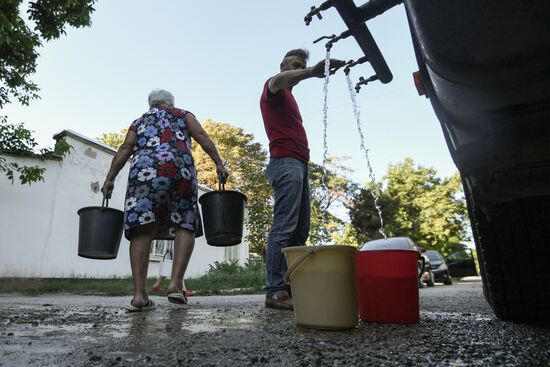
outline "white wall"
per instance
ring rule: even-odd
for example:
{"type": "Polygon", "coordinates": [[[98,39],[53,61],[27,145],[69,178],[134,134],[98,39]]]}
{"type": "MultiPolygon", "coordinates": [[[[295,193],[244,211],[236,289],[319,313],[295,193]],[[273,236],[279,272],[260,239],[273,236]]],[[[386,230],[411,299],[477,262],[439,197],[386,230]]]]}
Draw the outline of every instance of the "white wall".
{"type": "MultiPolygon", "coordinates": [[[[2,205],[0,211],[0,277],[106,277],[131,275],[128,253],[129,242],[123,237],[117,258],[113,260],[94,260],[77,257],[79,218],[76,211],[85,206],[101,206],[102,194],[98,190],[102,185],[114,153],[70,134],[65,139],[74,148],[62,161],[35,159],[11,156],[6,156],[9,160],[26,165],[38,165],[46,168],[45,181],[27,185],[13,184],[4,176],[0,177],[0,201],[2,205]]],[[[207,245],[204,235],[196,240],[195,250],[190,261],[186,277],[203,275],[209,268],[209,264],[225,259],[225,248],[218,248],[207,245]]],[[[129,163],[119,174],[115,182],[115,189],[108,206],[123,210],[129,163]]],[[[243,263],[248,259],[248,244],[243,242],[239,246],[239,260],[243,263]]],[[[158,275],[158,262],[151,261],[148,275],[154,277],[158,275]]]]}

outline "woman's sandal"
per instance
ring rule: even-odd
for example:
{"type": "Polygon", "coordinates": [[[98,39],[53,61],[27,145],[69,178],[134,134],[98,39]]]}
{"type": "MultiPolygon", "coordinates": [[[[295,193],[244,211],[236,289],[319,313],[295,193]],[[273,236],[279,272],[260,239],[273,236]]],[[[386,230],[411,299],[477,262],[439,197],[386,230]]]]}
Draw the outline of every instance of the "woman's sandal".
{"type": "Polygon", "coordinates": [[[185,289],[184,292],[183,292],[186,297],[190,297],[195,295],[195,292],[188,289],[185,289]]]}
{"type": "Polygon", "coordinates": [[[186,296],[183,293],[179,292],[168,293],[168,301],[175,304],[179,304],[183,305],[187,304],[188,301],[186,296]]]}
{"type": "Polygon", "coordinates": [[[147,304],[137,307],[139,306],[134,306],[132,305],[133,301],[133,298],[130,304],[130,305],[125,307],[128,312],[141,312],[153,310],[156,306],[154,302],[150,299],[148,300],[147,304]]]}
{"type": "Polygon", "coordinates": [[[159,286],[154,286],[156,287],[152,287],[151,290],[154,293],[160,294],[164,294],[166,293],[166,289],[159,286]]]}

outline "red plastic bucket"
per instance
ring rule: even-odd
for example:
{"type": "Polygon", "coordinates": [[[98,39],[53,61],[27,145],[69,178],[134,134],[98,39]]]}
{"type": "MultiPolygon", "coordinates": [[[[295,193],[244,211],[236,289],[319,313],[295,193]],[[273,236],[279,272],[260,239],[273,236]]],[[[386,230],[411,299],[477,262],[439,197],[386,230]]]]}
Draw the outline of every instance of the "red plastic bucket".
{"type": "Polygon", "coordinates": [[[378,323],[407,323],[419,323],[418,260],[420,255],[417,251],[411,250],[384,249],[380,250],[359,251],[356,256],[356,280],[359,315],[362,321],[378,323]]]}

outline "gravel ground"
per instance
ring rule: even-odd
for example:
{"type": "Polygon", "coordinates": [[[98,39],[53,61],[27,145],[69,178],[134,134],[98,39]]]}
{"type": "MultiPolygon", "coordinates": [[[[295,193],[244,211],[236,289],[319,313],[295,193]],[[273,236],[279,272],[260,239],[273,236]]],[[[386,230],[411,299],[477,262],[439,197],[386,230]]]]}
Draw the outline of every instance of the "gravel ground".
{"type": "Polygon", "coordinates": [[[481,283],[477,281],[420,289],[421,308],[420,323],[413,325],[397,325],[360,323],[354,330],[330,332],[296,327],[292,312],[264,309],[262,295],[244,296],[192,297],[188,306],[174,306],[161,297],[153,297],[158,306],[156,310],[146,313],[126,313],[123,308],[129,301],[129,297],[112,297],[57,295],[29,297],[12,294],[0,295],[0,366],[176,366],[180,365],[227,366],[265,365],[270,366],[364,366],[550,366],[550,329],[531,325],[514,324],[496,319],[483,298],[481,283]]]}

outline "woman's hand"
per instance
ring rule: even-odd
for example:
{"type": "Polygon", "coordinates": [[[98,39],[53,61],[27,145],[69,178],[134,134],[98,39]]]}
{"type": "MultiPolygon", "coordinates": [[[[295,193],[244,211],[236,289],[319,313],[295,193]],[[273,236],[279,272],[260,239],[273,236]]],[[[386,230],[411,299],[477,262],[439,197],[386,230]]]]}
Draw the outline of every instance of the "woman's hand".
{"type": "Polygon", "coordinates": [[[105,199],[110,199],[113,191],[114,189],[114,181],[112,180],[107,180],[109,179],[105,180],[103,187],[101,188],[101,192],[102,192],[105,199]]]}
{"type": "Polygon", "coordinates": [[[223,164],[218,164],[220,165],[216,165],[216,170],[218,175],[218,179],[220,183],[225,184],[229,175],[228,171],[225,168],[223,164]]]}

